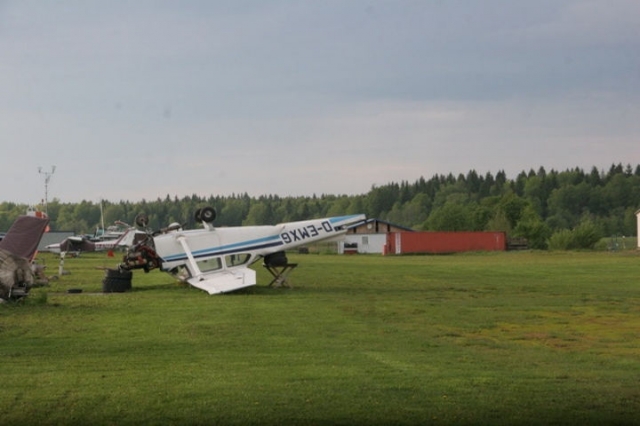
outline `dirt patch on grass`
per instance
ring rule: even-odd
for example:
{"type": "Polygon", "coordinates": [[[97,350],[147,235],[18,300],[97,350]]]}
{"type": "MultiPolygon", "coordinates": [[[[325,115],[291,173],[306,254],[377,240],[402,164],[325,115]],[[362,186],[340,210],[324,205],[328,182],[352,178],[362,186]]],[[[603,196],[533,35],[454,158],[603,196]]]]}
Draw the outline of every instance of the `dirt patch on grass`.
{"type": "Polygon", "coordinates": [[[483,330],[482,334],[497,340],[531,346],[543,346],[557,350],[576,351],[582,351],[587,350],[626,353],[631,349],[638,349],[638,337],[640,337],[640,315],[618,312],[598,313],[588,309],[582,309],[578,314],[573,310],[562,312],[540,312],[538,320],[521,323],[498,323],[496,328],[483,330]]]}

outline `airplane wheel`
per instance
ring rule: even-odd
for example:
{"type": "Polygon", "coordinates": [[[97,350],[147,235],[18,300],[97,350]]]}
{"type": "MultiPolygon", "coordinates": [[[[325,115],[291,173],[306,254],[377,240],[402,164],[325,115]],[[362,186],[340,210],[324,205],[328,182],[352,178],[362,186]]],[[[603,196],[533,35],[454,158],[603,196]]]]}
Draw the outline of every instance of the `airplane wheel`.
{"type": "Polygon", "coordinates": [[[142,228],[144,228],[148,225],[149,221],[147,214],[141,213],[135,217],[135,221],[136,225],[142,228]]]}
{"type": "Polygon", "coordinates": [[[103,285],[103,293],[124,292],[131,289],[132,287],[131,283],[133,275],[131,271],[121,271],[118,269],[107,269],[102,283],[103,285]]]}
{"type": "Polygon", "coordinates": [[[198,208],[200,209],[197,209],[194,215],[194,217],[196,222],[201,222],[202,220],[201,216],[202,208],[198,208]]]}
{"type": "Polygon", "coordinates": [[[200,210],[200,216],[201,220],[207,223],[211,223],[215,220],[216,216],[216,211],[214,208],[210,207],[205,207],[200,210]]]}

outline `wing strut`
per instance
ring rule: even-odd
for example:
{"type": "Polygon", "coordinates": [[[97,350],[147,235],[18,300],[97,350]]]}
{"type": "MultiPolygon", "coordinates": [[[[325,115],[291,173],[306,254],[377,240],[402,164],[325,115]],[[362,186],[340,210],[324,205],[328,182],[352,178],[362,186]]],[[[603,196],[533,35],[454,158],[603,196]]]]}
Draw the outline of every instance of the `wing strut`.
{"type": "Polygon", "coordinates": [[[195,260],[184,236],[180,235],[176,239],[181,245],[187,256],[192,277],[187,280],[189,284],[195,287],[206,291],[210,294],[218,294],[233,291],[245,287],[251,286],[256,284],[256,272],[248,268],[236,268],[233,270],[221,270],[215,273],[205,275],[199,268],[195,260]]]}
{"type": "Polygon", "coordinates": [[[177,236],[177,241],[181,244],[188,258],[189,263],[191,267],[192,272],[192,276],[199,279],[202,277],[202,273],[197,265],[195,260],[187,243],[186,239],[183,235],[177,236]]]}

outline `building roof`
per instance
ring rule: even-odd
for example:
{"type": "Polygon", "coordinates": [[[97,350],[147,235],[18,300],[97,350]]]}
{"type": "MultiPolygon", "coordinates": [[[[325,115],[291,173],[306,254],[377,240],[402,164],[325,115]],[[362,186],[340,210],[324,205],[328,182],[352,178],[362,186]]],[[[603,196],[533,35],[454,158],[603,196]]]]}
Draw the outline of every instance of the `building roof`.
{"type": "Polygon", "coordinates": [[[403,231],[410,232],[414,232],[414,230],[408,227],[396,224],[390,222],[375,218],[371,218],[352,226],[347,229],[355,231],[355,229],[360,228],[375,229],[377,233],[385,233],[390,232],[390,228],[394,228],[394,232],[403,231]],[[383,232],[378,231],[381,224],[384,227],[386,227],[387,231],[383,232]]]}

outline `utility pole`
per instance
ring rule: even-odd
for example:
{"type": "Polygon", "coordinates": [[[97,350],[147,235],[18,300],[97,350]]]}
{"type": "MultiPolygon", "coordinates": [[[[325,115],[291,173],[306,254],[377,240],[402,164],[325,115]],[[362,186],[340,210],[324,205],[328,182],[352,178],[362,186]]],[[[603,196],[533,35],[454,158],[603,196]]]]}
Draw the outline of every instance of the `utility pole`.
{"type": "Polygon", "coordinates": [[[51,179],[51,178],[55,171],[56,167],[57,166],[53,165],[50,172],[43,171],[41,166],[38,168],[38,172],[44,176],[45,186],[45,196],[44,200],[45,212],[48,216],[48,185],[51,179]]]}

